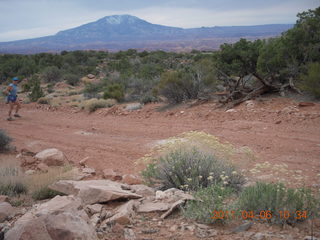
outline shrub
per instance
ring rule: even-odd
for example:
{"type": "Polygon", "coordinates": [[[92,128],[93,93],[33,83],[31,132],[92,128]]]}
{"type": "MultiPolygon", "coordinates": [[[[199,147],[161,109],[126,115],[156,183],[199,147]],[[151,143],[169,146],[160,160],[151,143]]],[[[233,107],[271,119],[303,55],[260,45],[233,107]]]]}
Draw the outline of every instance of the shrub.
{"type": "Polygon", "coordinates": [[[155,160],[147,165],[146,169],[141,172],[146,181],[152,184],[157,181],[162,183],[164,189],[172,188],[187,189],[192,191],[212,185],[220,183],[227,187],[231,187],[238,191],[245,182],[244,178],[240,173],[236,172],[235,167],[228,163],[218,159],[213,155],[199,151],[195,148],[191,149],[180,149],[169,152],[168,154],[155,160]]]}
{"type": "Polygon", "coordinates": [[[143,96],[140,98],[140,103],[143,104],[153,103],[158,102],[158,98],[150,94],[147,94],[143,96]]]}
{"type": "Polygon", "coordinates": [[[119,84],[112,84],[108,86],[104,92],[103,98],[106,99],[116,99],[118,101],[122,101],[124,98],[124,89],[123,85],[119,84]]]}
{"type": "Polygon", "coordinates": [[[85,98],[89,99],[92,98],[98,98],[98,94],[101,89],[101,86],[99,84],[95,84],[89,83],[85,85],[85,88],[83,92],[85,98]]]}
{"type": "Polygon", "coordinates": [[[50,103],[49,99],[45,97],[42,97],[38,99],[37,103],[42,104],[49,104],[50,103]]]}
{"type": "Polygon", "coordinates": [[[314,62],[316,63],[312,63],[308,64],[307,69],[307,74],[302,76],[301,78],[302,78],[301,88],[306,91],[312,94],[317,98],[320,98],[320,62],[314,62]]]}
{"type": "Polygon", "coordinates": [[[6,131],[4,131],[0,129],[0,152],[2,152],[8,150],[9,147],[12,140],[5,132],[6,131]]]}
{"type": "Polygon", "coordinates": [[[230,197],[233,192],[233,188],[226,188],[221,185],[212,185],[207,188],[199,189],[194,195],[196,201],[189,201],[183,210],[183,214],[188,218],[193,219],[197,221],[202,223],[206,223],[225,222],[228,218],[213,219],[214,216],[213,211],[224,211],[228,210],[225,201],[228,197],[230,197]]]}
{"type": "Polygon", "coordinates": [[[56,82],[60,81],[61,77],[61,71],[58,67],[54,66],[49,66],[44,69],[42,73],[44,80],[49,83],[56,82]]]}
{"type": "Polygon", "coordinates": [[[31,102],[35,102],[40,98],[44,96],[44,94],[40,85],[40,82],[37,78],[36,81],[35,79],[31,88],[31,92],[28,96],[31,102]]]}
{"type": "Polygon", "coordinates": [[[32,198],[35,200],[42,200],[49,199],[53,198],[58,195],[66,195],[62,193],[51,189],[49,187],[45,186],[45,187],[38,189],[32,193],[32,198]]]}
{"type": "Polygon", "coordinates": [[[291,224],[308,219],[316,213],[316,200],[312,194],[310,189],[304,188],[297,189],[287,188],[282,184],[266,183],[259,182],[254,186],[247,187],[241,194],[236,205],[240,211],[244,211],[251,212],[255,215],[265,214],[268,210],[273,216],[267,221],[274,223],[291,224]],[[284,211],[286,211],[291,215],[284,215],[284,211]],[[304,211],[308,211],[306,215],[302,217],[304,211]]]}
{"type": "Polygon", "coordinates": [[[84,109],[90,111],[88,112],[93,112],[100,108],[104,108],[113,106],[114,105],[110,101],[103,99],[91,99],[86,101],[85,101],[84,105],[84,109]]]}
{"type": "Polygon", "coordinates": [[[78,84],[80,80],[79,76],[78,76],[75,74],[69,74],[71,73],[64,75],[63,78],[64,79],[68,82],[67,83],[73,86],[77,85],[78,84]]]}
{"type": "Polygon", "coordinates": [[[10,165],[4,164],[1,165],[0,170],[0,195],[4,195],[13,196],[22,194],[27,192],[27,188],[25,184],[23,182],[22,175],[19,167],[10,163],[10,165]]]}

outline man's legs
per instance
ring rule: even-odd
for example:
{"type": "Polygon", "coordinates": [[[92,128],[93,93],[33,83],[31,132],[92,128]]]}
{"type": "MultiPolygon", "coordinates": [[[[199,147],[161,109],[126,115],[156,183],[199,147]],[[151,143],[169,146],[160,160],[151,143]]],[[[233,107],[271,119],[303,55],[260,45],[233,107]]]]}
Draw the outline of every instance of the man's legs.
{"type": "Polygon", "coordinates": [[[6,120],[13,120],[11,116],[12,111],[14,107],[14,103],[10,101],[9,102],[9,106],[8,119],[6,120]]]}
{"type": "Polygon", "coordinates": [[[16,110],[14,116],[16,117],[20,117],[20,114],[19,116],[18,112],[21,107],[21,105],[19,101],[18,100],[14,103],[16,106],[16,110]]]}

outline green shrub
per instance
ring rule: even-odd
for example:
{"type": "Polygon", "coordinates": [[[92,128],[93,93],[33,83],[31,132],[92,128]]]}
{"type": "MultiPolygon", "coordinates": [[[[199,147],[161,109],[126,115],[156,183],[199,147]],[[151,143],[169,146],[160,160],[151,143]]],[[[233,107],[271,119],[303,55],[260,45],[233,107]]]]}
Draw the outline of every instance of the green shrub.
{"type": "Polygon", "coordinates": [[[119,84],[112,84],[108,86],[104,92],[103,98],[106,99],[116,99],[118,101],[122,101],[124,98],[124,89],[123,85],[119,84]]]}
{"type": "Polygon", "coordinates": [[[80,80],[79,76],[78,76],[75,74],[69,74],[71,73],[64,75],[63,78],[64,79],[68,82],[67,83],[73,86],[77,85],[78,84],[80,80]]]}
{"type": "Polygon", "coordinates": [[[32,193],[32,198],[35,200],[42,200],[54,198],[55,196],[60,195],[60,196],[64,195],[66,195],[62,193],[51,189],[46,186],[45,187],[38,189],[32,193]]]}
{"type": "Polygon", "coordinates": [[[35,81],[34,79],[33,85],[31,87],[31,92],[28,96],[31,102],[35,102],[40,98],[44,96],[43,90],[42,89],[40,85],[40,82],[37,78],[35,81]]]}
{"type": "Polygon", "coordinates": [[[302,79],[301,86],[302,89],[312,94],[317,98],[320,98],[320,62],[314,62],[316,63],[312,63],[308,64],[307,69],[307,74],[302,76],[301,79],[302,79]]]}
{"type": "Polygon", "coordinates": [[[229,219],[227,218],[214,219],[213,211],[225,211],[229,210],[224,201],[230,197],[234,190],[231,188],[226,188],[221,185],[212,185],[207,188],[199,189],[194,195],[196,201],[189,201],[183,210],[183,214],[188,218],[195,220],[202,223],[207,223],[224,222],[229,219]]]}
{"type": "Polygon", "coordinates": [[[100,108],[104,108],[113,106],[114,105],[110,101],[103,99],[92,99],[85,101],[84,105],[84,109],[90,112],[93,112],[100,108]]]}
{"type": "Polygon", "coordinates": [[[0,183],[0,195],[14,196],[22,194],[27,193],[27,189],[26,185],[20,182],[8,182],[6,183],[0,183]]]}
{"type": "Polygon", "coordinates": [[[143,104],[153,103],[158,102],[158,98],[150,94],[147,94],[143,96],[140,98],[140,103],[143,104]]]}
{"type": "Polygon", "coordinates": [[[98,94],[101,90],[101,86],[99,84],[95,84],[89,83],[85,85],[85,89],[83,90],[83,94],[85,98],[89,99],[94,98],[98,98],[99,96],[99,94],[98,94]]]}
{"type": "Polygon", "coordinates": [[[164,189],[173,188],[177,188],[185,190],[192,190],[192,191],[207,187],[216,184],[222,184],[226,187],[230,187],[236,190],[240,190],[245,181],[243,176],[235,170],[235,167],[228,163],[218,159],[215,156],[201,152],[194,148],[192,149],[181,149],[172,151],[147,165],[146,169],[142,171],[142,175],[148,183],[162,182],[161,183],[164,189]]]}
{"type": "Polygon", "coordinates": [[[8,150],[11,142],[13,140],[5,133],[6,132],[0,129],[0,152],[2,152],[8,150]]]}
{"type": "Polygon", "coordinates": [[[259,182],[254,186],[247,187],[241,194],[237,203],[237,208],[242,211],[252,212],[256,216],[263,216],[268,210],[272,215],[268,221],[274,223],[278,223],[285,224],[283,223],[291,224],[308,219],[316,214],[319,209],[317,211],[317,202],[310,189],[304,188],[295,189],[291,188],[286,188],[283,184],[265,183],[259,182]],[[284,216],[284,211],[290,212],[290,216],[284,216]],[[306,217],[302,217],[303,211],[307,211],[306,217]]]}
{"type": "Polygon", "coordinates": [[[57,82],[61,80],[61,71],[58,67],[54,66],[49,66],[45,68],[42,73],[44,80],[49,83],[57,82]]]}

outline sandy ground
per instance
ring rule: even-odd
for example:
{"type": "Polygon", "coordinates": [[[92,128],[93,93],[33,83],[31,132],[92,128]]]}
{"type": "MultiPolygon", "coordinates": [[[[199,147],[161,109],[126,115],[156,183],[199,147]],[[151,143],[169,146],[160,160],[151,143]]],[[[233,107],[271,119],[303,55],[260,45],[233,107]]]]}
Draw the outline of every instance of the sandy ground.
{"type": "Polygon", "coordinates": [[[100,171],[107,168],[116,169],[124,173],[133,173],[137,171],[134,162],[141,157],[150,152],[152,145],[158,141],[192,130],[207,132],[233,144],[237,147],[247,146],[255,152],[256,160],[241,166],[248,170],[253,168],[258,171],[252,173],[256,179],[286,179],[294,185],[298,183],[319,188],[320,180],[320,103],[313,106],[299,107],[299,103],[290,99],[280,98],[271,98],[252,101],[243,104],[228,113],[223,109],[216,109],[216,103],[207,103],[192,107],[184,105],[159,112],[160,104],[148,104],[141,110],[130,112],[125,112],[119,107],[99,110],[92,114],[70,108],[50,109],[45,105],[27,104],[21,111],[22,118],[11,122],[6,121],[6,117],[8,106],[3,103],[0,104],[0,128],[6,130],[14,140],[13,144],[20,150],[25,148],[35,152],[48,148],[54,147],[64,151],[70,161],[77,163],[85,157],[89,157],[88,165],[100,171]],[[283,167],[285,171],[276,171],[283,167]],[[271,164],[263,165],[267,161],[271,164]]]}

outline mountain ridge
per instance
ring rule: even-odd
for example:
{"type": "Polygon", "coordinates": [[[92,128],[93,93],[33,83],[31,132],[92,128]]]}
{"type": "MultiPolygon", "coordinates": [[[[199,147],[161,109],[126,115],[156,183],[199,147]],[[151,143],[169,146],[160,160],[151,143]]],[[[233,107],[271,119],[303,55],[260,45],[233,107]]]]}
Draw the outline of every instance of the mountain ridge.
{"type": "Polygon", "coordinates": [[[54,35],[37,38],[13,41],[9,42],[0,42],[0,53],[27,53],[50,52],[57,52],[65,50],[108,50],[112,51],[123,50],[131,48],[154,50],[179,50],[202,49],[196,43],[208,41],[213,44],[206,43],[205,48],[217,49],[222,42],[234,42],[242,38],[254,39],[272,37],[279,35],[293,26],[293,24],[272,24],[248,26],[221,26],[194,28],[180,28],[161,25],[150,23],[137,17],[129,15],[113,15],[101,18],[96,21],[92,22],[73,28],[60,31],[54,35]],[[172,43],[175,47],[171,47],[172,43]]]}

